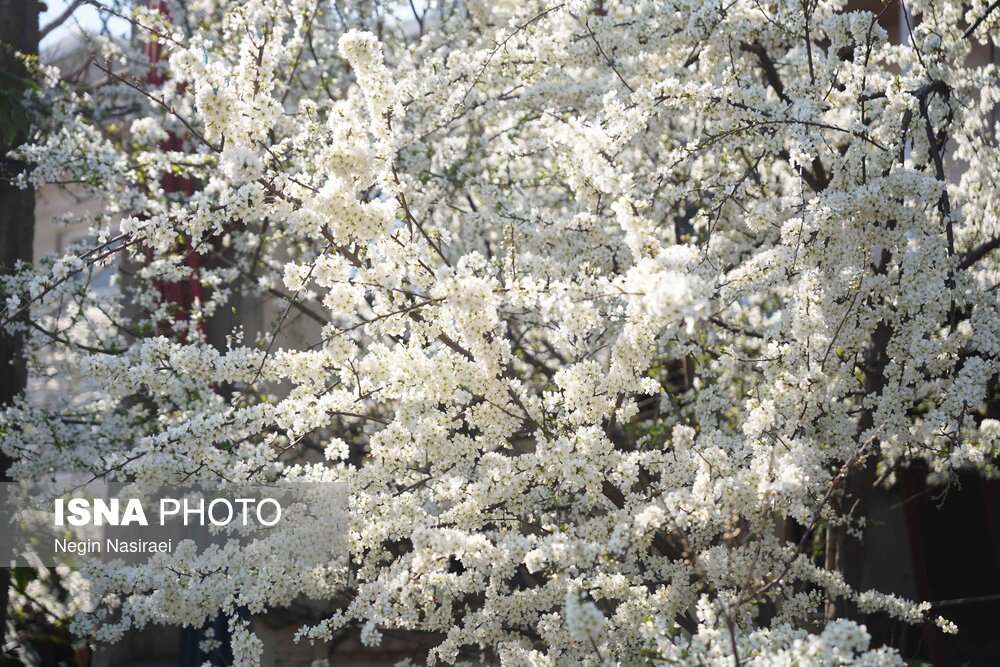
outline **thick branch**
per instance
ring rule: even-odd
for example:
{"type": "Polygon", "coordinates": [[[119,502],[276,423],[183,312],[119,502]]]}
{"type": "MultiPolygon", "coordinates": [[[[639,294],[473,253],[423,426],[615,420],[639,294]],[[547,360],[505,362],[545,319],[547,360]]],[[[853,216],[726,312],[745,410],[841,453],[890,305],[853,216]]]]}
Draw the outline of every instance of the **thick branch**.
{"type": "Polygon", "coordinates": [[[958,265],[958,270],[964,270],[971,267],[995,249],[1000,248],[1000,237],[996,237],[979,245],[967,252],[962,258],[958,265]]]}
{"type": "Polygon", "coordinates": [[[747,43],[742,43],[739,48],[743,51],[756,55],[759,63],[767,81],[770,86],[776,93],[781,100],[787,103],[792,103],[784,91],[784,86],[773,62],[764,46],[759,41],[755,41],[751,44],[747,43]]]}

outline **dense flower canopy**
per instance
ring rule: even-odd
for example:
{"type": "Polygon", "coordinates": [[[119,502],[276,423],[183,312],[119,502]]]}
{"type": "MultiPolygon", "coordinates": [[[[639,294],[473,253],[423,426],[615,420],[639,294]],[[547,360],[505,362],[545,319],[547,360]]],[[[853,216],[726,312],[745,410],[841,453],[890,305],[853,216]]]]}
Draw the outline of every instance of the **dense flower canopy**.
{"type": "Polygon", "coordinates": [[[106,641],[152,621],[199,625],[221,612],[231,616],[237,664],[254,665],[260,644],[234,612],[284,606],[298,596],[331,601],[338,612],[299,633],[302,641],[328,638],[344,627],[360,627],[363,641],[376,644],[386,628],[428,633],[437,663],[488,657],[506,665],[669,664],[903,664],[892,650],[872,648],[857,615],[877,610],[914,624],[926,621],[929,607],[860,588],[847,567],[833,567],[810,547],[822,532],[848,562],[865,525],[858,498],[918,457],[943,479],[971,466],[990,474],[1000,443],[1000,424],[984,415],[1000,359],[998,149],[994,110],[1000,99],[997,65],[968,65],[970,51],[998,26],[985,1],[908,1],[900,40],[889,40],[886,16],[846,10],[840,0],[626,1],[442,0],[427,7],[371,2],[171,0],[165,12],[141,8],[131,18],[142,45],[99,44],[106,85],[90,91],[69,89],[50,71],[29,101],[36,113],[25,182],[75,184],[99,194],[106,208],[92,219],[93,241],[6,280],[4,326],[28,335],[36,374],[71,387],[43,405],[26,399],[4,412],[2,443],[23,479],[62,469],[163,484],[261,478],[345,482],[350,488],[351,561],[318,568],[236,554],[224,562],[184,553],[140,567],[88,571],[86,590],[99,604],[74,620],[80,635],[106,641]],[[229,315],[254,297],[278,304],[256,331],[229,315]],[[111,263],[122,275],[113,294],[92,290],[86,277],[111,263]],[[197,280],[199,297],[180,308],[162,286],[197,280]],[[179,192],[163,186],[163,173],[192,184],[179,192]]]}

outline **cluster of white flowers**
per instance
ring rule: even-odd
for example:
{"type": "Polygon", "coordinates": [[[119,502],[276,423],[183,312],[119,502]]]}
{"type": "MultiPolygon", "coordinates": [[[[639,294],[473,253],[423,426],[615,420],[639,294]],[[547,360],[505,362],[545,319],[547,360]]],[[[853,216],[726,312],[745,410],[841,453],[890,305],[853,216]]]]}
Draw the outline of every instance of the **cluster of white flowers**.
{"type": "Polygon", "coordinates": [[[566,597],[565,610],[565,620],[571,636],[583,645],[593,645],[598,639],[605,622],[604,616],[591,601],[580,602],[579,596],[569,592],[566,597]]]}
{"type": "Polygon", "coordinates": [[[300,634],[303,641],[325,640],[347,627],[376,644],[387,630],[413,630],[438,638],[431,661],[495,658],[508,665],[642,664],[902,665],[895,652],[872,646],[860,617],[832,619],[830,608],[925,623],[930,608],[859,587],[859,573],[824,568],[863,560],[805,548],[860,549],[865,506],[852,493],[875,484],[880,473],[922,458],[942,480],[967,467],[992,471],[1000,446],[996,407],[1000,348],[1000,198],[997,194],[996,66],[970,66],[969,52],[996,18],[965,38],[966,5],[950,0],[908,1],[914,35],[897,45],[871,12],[842,13],[842,2],[465,0],[432,4],[310,0],[199,1],[136,13],[137,31],[163,50],[156,63],[141,49],[101,46],[120,68],[99,96],[72,91],[46,76],[33,140],[19,149],[29,183],[74,182],[102,197],[106,209],[93,224],[94,244],[3,278],[3,326],[24,336],[34,377],[73,388],[44,404],[27,396],[0,414],[0,444],[22,479],[66,470],[155,484],[271,479],[348,484],[350,563],[304,567],[323,545],[322,525],[304,525],[279,564],[263,550],[176,553],[139,568],[91,568],[86,589],[100,604],[69,608],[80,636],[107,641],[151,622],[199,625],[222,612],[230,618],[236,664],[255,665],[262,645],[236,610],[263,611],[303,596],[338,601],[339,611],[300,634]],[[88,275],[120,255],[124,272],[113,295],[91,290],[88,275]]]}
{"type": "Polygon", "coordinates": [[[703,631],[685,640],[678,629],[650,627],[646,630],[658,643],[665,664],[729,666],[735,663],[759,667],[791,667],[805,665],[820,667],[856,666],[873,667],[903,667],[906,663],[889,649],[869,649],[870,636],[863,625],[842,619],[829,622],[821,633],[812,635],[788,625],[782,625],[752,632],[731,642],[715,633],[703,631]],[[664,641],[664,638],[679,637],[673,641],[664,641]]]}

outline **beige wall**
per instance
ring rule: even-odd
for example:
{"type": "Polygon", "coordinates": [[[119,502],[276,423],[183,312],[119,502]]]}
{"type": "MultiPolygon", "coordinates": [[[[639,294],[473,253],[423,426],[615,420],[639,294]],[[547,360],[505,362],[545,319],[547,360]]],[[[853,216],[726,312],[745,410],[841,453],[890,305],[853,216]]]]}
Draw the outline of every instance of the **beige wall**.
{"type": "Polygon", "coordinates": [[[61,216],[89,212],[98,213],[103,209],[100,200],[87,194],[83,189],[48,185],[36,189],[35,233],[34,240],[34,258],[36,262],[42,257],[49,254],[62,254],[70,243],[83,239],[87,231],[88,225],[84,223],[66,224],[60,221],[61,216]]]}

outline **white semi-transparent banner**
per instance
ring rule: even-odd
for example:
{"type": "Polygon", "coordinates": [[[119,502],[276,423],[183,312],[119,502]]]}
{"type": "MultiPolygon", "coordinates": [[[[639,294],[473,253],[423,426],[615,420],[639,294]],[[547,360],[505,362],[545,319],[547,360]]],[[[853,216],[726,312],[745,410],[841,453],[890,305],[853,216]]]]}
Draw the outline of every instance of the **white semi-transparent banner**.
{"type": "Polygon", "coordinates": [[[70,565],[119,561],[127,566],[170,561],[178,554],[208,556],[218,559],[255,552],[270,557],[276,553],[301,566],[327,566],[346,559],[348,524],[347,489],[344,483],[293,482],[270,485],[248,484],[151,488],[134,484],[76,480],[68,478],[36,483],[0,483],[0,567],[70,565]]]}

